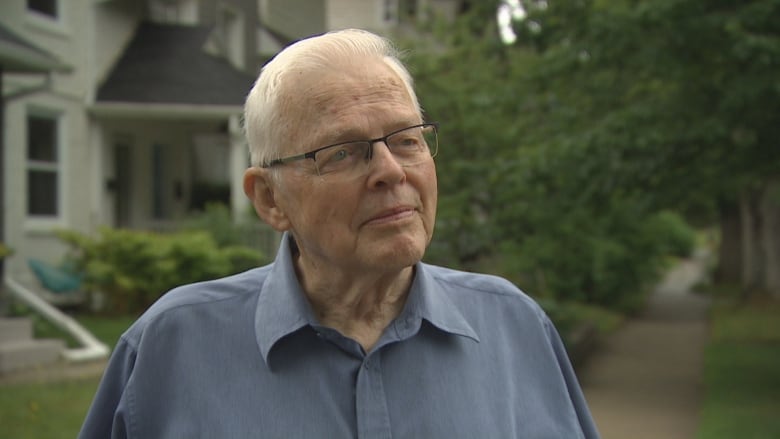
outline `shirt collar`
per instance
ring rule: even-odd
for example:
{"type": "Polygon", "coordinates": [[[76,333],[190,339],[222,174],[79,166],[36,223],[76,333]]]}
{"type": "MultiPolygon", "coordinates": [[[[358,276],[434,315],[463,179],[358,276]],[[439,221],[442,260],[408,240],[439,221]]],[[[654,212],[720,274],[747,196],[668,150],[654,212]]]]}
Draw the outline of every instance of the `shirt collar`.
{"type": "Polygon", "coordinates": [[[284,233],[281,240],[281,244],[272,268],[265,281],[258,299],[255,322],[255,332],[263,360],[268,364],[268,354],[276,342],[287,335],[316,322],[314,315],[295,272],[289,234],[284,233]]]}
{"type": "Polygon", "coordinates": [[[479,338],[474,329],[468,322],[459,308],[452,300],[449,293],[436,278],[432,272],[431,266],[419,262],[415,267],[415,276],[405,308],[401,315],[402,318],[427,321],[440,330],[449,333],[470,338],[479,343],[479,338]]]}
{"type": "MultiPolygon", "coordinates": [[[[255,333],[262,356],[267,365],[269,352],[280,339],[304,327],[317,325],[317,321],[297,277],[293,262],[291,237],[284,232],[276,258],[261,290],[255,315],[255,333]]],[[[426,320],[441,331],[467,337],[479,342],[478,336],[457,307],[448,296],[447,292],[435,278],[427,264],[418,263],[415,267],[415,276],[406,305],[399,318],[419,328],[421,320],[426,320]]]]}

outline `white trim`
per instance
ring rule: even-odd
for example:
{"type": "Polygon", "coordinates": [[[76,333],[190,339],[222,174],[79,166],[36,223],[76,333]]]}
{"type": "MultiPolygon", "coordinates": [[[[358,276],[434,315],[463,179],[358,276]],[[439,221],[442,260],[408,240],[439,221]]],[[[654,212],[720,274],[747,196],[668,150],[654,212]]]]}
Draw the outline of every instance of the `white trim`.
{"type": "MultiPolygon", "coordinates": [[[[28,105],[24,115],[25,127],[25,136],[24,171],[25,185],[29,185],[29,170],[43,170],[55,172],[56,178],[56,203],[54,215],[40,215],[30,214],[29,198],[25,196],[23,203],[24,207],[25,229],[29,231],[40,231],[49,230],[53,227],[61,227],[64,223],[65,209],[67,205],[65,184],[66,180],[64,173],[67,168],[67,160],[65,156],[66,126],[65,112],[60,109],[49,108],[38,105],[28,105]],[[56,161],[43,163],[30,160],[28,156],[30,139],[26,131],[26,126],[31,116],[50,118],[55,121],[56,161]]],[[[25,194],[29,194],[30,188],[26,186],[25,194]]]]}
{"type": "Polygon", "coordinates": [[[64,330],[76,339],[83,346],[79,348],[66,349],[62,354],[65,359],[73,362],[94,360],[106,358],[110,352],[109,347],[100,341],[74,319],[48,303],[30,290],[6,275],[4,282],[10,292],[17,298],[32,308],[52,323],[64,330]]]}
{"type": "Polygon", "coordinates": [[[239,105],[209,105],[187,104],[169,104],[122,102],[112,102],[110,103],[96,103],[89,108],[89,112],[95,116],[107,118],[123,118],[130,117],[164,119],[177,119],[183,117],[194,119],[220,119],[243,113],[243,107],[239,105]]]}
{"type": "Polygon", "coordinates": [[[56,36],[71,36],[70,30],[67,26],[67,9],[65,3],[61,0],[56,0],[57,16],[53,17],[37,11],[28,8],[27,4],[27,0],[24,0],[24,8],[26,15],[26,23],[38,30],[52,34],[56,36]]]}
{"type": "Polygon", "coordinates": [[[21,45],[7,41],[0,41],[0,53],[4,58],[11,59],[10,68],[5,69],[7,73],[13,73],[20,70],[25,71],[25,73],[43,73],[48,74],[50,70],[65,72],[73,71],[71,67],[63,63],[54,57],[21,45]],[[15,67],[15,64],[21,64],[22,68],[15,67]]]}
{"type": "Polygon", "coordinates": [[[61,215],[56,217],[32,216],[25,213],[26,217],[24,225],[24,231],[28,233],[39,233],[45,235],[51,235],[53,234],[52,230],[68,227],[66,223],[61,215]]]}

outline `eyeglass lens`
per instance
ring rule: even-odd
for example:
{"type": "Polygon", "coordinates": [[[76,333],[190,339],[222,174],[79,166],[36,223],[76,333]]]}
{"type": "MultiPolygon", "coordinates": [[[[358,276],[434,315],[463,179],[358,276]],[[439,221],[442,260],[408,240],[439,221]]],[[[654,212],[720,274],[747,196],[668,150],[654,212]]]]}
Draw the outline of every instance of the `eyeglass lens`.
{"type": "MultiPolygon", "coordinates": [[[[411,127],[391,134],[385,138],[385,144],[398,164],[402,166],[412,166],[423,162],[437,153],[438,143],[435,125],[424,125],[411,127]]],[[[361,172],[366,169],[373,152],[372,150],[373,144],[368,141],[358,141],[335,145],[318,151],[313,159],[319,175],[340,172],[350,173],[356,171],[361,172]]]]}

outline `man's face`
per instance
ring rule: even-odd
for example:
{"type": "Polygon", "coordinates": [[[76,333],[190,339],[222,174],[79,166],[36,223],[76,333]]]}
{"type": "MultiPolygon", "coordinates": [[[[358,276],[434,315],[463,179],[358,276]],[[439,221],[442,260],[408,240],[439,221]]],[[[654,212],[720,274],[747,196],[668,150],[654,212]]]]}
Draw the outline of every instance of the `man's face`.
{"type": "MultiPolygon", "coordinates": [[[[391,271],[410,266],[421,259],[433,233],[437,198],[437,182],[433,158],[415,166],[402,167],[395,160],[384,143],[378,142],[373,145],[374,154],[364,175],[346,178],[333,173],[318,176],[311,159],[286,164],[275,171],[281,173],[274,191],[274,198],[280,210],[284,212],[298,244],[301,258],[309,265],[356,273],[391,271]]],[[[282,155],[298,154],[337,142],[377,138],[399,129],[421,123],[420,117],[401,81],[389,67],[379,60],[340,71],[303,75],[299,83],[311,85],[300,89],[290,103],[292,108],[300,108],[293,143],[286,145],[282,155]]]]}

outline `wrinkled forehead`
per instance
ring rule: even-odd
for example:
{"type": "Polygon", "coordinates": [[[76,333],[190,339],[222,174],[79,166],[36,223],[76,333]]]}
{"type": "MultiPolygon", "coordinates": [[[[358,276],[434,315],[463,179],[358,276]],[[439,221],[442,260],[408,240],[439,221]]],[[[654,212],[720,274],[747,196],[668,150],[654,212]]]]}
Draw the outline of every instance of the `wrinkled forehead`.
{"type": "Polygon", "coordinates": [[[374,107],[380,109],[415,115],[417,111],[405,84],[395,71],[380,59],[367,62],[338,64],[315,70],[290,72],[288,84],[292,86],[285,89],[282,110],[286,120],[290,121],[288,132],[290,145],[305,144],[307,140],[329,128],[343,123],[345,118],[353,115],[351,110],[356,108],[365,109],[374,107]]]}

